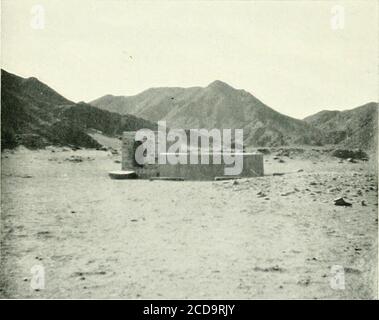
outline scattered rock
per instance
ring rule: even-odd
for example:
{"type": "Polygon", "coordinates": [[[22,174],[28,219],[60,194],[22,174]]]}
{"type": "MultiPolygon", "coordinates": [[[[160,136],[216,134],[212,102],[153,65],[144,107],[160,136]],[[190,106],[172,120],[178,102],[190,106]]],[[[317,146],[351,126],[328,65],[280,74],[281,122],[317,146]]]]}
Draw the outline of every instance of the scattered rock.
{"type": "Polygon", "coordinates": [[[81,280],[84,280],[86,278],[84,277],[85,275],[89,276],[96,275],[105,275],[106,273],[106,271],[89,271],[85,272],[81,271],[76,271],[78,272],[75,272],[71,275],[74,277],[84,278],[84,279],[81,280]]]}
{"type": "Polygon", "coordinates": [[[266,194],[262,191],[260,191],[256,194],[260,197],[266,197],[266,194]]]}
{"type": "Polygon", "coordinates": [[[276,266],[263,268],[259,267],[255,267],[254,270],[254,271],[267,272],[283,272],[284,270],[280,267],[278,265],[274,265],[276,266]]]}
{"type": "Polygon", "coordinates": [[[345,201],[343,197],[339,198],[334,200],[334,204],[337,206],[352,206],[352,204],[348,202],[345,201]]]}
{"type": "Polygon", "coordinates": [[[363,151],[359,149],[355,150],[343,149],[336,149],[332,154],[332,156],[343,159],[368,159],[368,154],[363,151]]]}
{"type": "Polygon", "coordinates": [[[295,193],[295,191],[288,191],[290,192],[282,193],[281,196],[287,196],[291,194],[295,193]]]}
{"type": "Polygon", "coordinates": [[[68,161],[78,163],[83,161],[83,158],[80,156],[75,156],[74,155],[70,156],[71,157],[65,159],[65,161],[68,161]]]}
{"type": "Polygon", "coordinates": [[[264,154],[270,154],[270,150],[266,148],[258,148],[257,151],[264,154]]]}
{"type": "Polygon", "coordinates": [[[337,187],[333,188],[328,189],[328,192],[331,193],[337,192],[341,191],[341,188],[337,187]]]}
{"type": "Polygon", "coordinates": [[[346,273],[355,274],[361,274],[362,272],[361,270],[349,267],[345,267],[344,270],[346,273]]]}
{"type": "Polygon", "coordinates": [[[50,232],[48,231],[40,231],[36,233],[37,238],[38,237],[51,238],[52,236],[50,232]]]}
{"type": "Polygon", "coordinates": [[[91,161],[95,159],[94,158],[88,157],[85,158],[80,156],[74,155],[70,156],[69,158],[65,158],[65,161],[71,161],[69,162],[79,163],[84,161],[85,160],[91,161]]]}
{"type": "Polygon", "coordinates": [[[306,278],[306,279],[299,280],[298,283],[298,284],[303,286],[307,286],[309,285],[311,281],[310,278],[306,278]]]}

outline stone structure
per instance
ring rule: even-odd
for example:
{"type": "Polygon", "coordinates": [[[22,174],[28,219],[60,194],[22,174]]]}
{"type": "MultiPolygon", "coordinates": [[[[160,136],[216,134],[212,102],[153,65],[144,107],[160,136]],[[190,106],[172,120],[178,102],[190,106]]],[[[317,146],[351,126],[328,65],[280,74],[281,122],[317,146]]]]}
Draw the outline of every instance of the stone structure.
{"type": "MultiPolygon", "coordinates": [[[[212,180],[218,177],[233,177],[231,176],[225,176],[224,170],[227,165],[221,161],[221,164],[214,164],[212,160],[212,153],[209,154],[210,159],[209,164],[202,164],[199,159],[199,164],[190,164],[189,161],[190,153],[187,154],[187,164],[158,164],[158,154],[153,155],[156,159],[155,164],[149,164],[139,165],[135,159],[135,150],[143,141],[135,141],[135,132],[124,132],[122,143],[122,170],[134,170],[139,178],[152,178],[156,177],[175,178],[182,178],[186,180],[212,180]]],[[[243,153],[243,172],[237,177],[255,177],[264,175],[263,158],[263,154],[257,153],[243,153]]],[[[159,149],[156,146],[155,150],[159,149]]]]}

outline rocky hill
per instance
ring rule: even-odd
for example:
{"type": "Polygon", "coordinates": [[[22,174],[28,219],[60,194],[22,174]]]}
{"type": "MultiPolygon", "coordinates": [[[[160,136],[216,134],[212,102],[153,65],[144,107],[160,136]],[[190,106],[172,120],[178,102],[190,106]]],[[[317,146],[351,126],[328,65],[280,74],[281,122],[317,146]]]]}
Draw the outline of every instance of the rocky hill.
{"type": "Polygon", "coordinates": [[[1,126],[2,148],[12,148],[20,144],[33,148],[40,148],[50,144],[93,148],[100,147],[99,143],[86,134],[89,129],[95,129],[112,136],[119,135],[124,131],[135,130],[141,128],[156,128],[155,123],[129,115],[122,115],[102,110],[84,103],[75,103],[65,98],[49,87],[35,78],[23,78],[1,70],[1,126]]]}
{"type": "Polygon", "coordinates": [[[277,112],[246,91],[236,89],[221,81],[215,81],[205,87],[178,88],[152,88],[134,96],[114,96],[108,95],[93,101],[89,104],[72,102],[35,78],[23,78],[2,70],[1,75],[1,125],[2,148],[12,148],[20,144],[33,148],[39,148],[51,144],[95,148],[100,144],[87,133],[94,129],[111,137],[119,136],[124,131],[137,130],[141,128],[155,129],[157,120],[166,120],[169,127],[189,129],[194,128],[231,128],[244,130],[244,144],[249,147],[254,146],[319,145],[332,144],[349,148],[376,149],[378,122],[377,115],[378,105],[375,101],[348,111],[322,111],[303,120],[295,119],[277,112]]]}
{"type": "Polygon", "coordinates": [[[238,90],[221,81],[214,81],[206,87],[178,88],[152,88],[134,96],[112,96],[108,95],[91,102],[96,107],[106,110],[125,114],[129,113],[153,121],[166,120],[169,127],[190,129],[195,128],[227,128],[244,129],[245,146],[272,146],[301,144],[318,145],[322,143],[322,133],[318,130],[304,121],[292,118],[277,112],[269,107],[249,93],[243,90],[238,90]]]}
{"type": "Polygon", "coordinates": [[[322,111],[304,119],[306,122],[317,128],[325,133],[324,143],[337,144],[351,148],[376,149],[377,144],[378,124],[378,103],[372,102],[353,109],[344,111],[322,111]]]}

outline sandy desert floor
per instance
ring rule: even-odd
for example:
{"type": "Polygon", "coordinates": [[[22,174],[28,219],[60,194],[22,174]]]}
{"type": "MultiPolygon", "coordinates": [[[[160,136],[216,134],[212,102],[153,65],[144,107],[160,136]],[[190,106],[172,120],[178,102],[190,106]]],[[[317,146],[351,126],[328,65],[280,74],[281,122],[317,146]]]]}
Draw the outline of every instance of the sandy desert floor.
{"type": "Polygon", "coordinates": [[[137,298],[240,299],[295,298],[318,299],[377,298],[377,228],[378,222],[377,173],[374,161],[353,163],[343,162],[318,152],[311,156],[280,157],[286,162],[281,163],[273,159],[274,155],[265,156],[265,177],[227,181],[188,182],[133,180],[111,180],[106,172],[120,169],[120,164],[114,162],[121,157],[104,151],[73,150],[63,151],[61,147],[50,150],[30,151],[21,148],[15,152],[3,152],[2,157],[2,188],[1,297],[18,298],[137,298]],[[36,291],[31,288],[31,267],[42,264],[45,271],[45,289],[36,291]],[[330,284],[334,276],[330,269],[336,265],[344,267],[345,289],[333,289],[330,284]],[[337,207],[332,200],[341,196],[352,203],[352,207],[337,207]],[[72,156],[82,156],[83,162],[67,161],[72,156]],[[273,176],[274,172],[286,173],[281,176],[273,176]]]}

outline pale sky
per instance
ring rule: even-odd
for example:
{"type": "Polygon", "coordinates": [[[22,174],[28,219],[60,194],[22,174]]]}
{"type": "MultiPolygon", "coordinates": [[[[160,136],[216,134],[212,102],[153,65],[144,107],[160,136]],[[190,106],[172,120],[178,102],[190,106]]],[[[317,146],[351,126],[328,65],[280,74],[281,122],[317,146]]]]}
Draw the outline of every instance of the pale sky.
{"type": "Polygon", "coordinates": [[[191,1],[86,1],[2,0],[2,68],[23,77],[37,77],[67,98],[76,101],[90,101],[105,94],[122,95],[134,95],[150,87],[173,86],[187,87],[194,86],[205,86],[216,79],[224,81],[236,88],[248,91],[277,111],[300,119],[323,109],[349,109],[371,101],[378,101],[378,4],[377,0],[357,1],[191,1]],[[43,29],[34,29],[32,25],[36,15],[32,8],[37,4],[41,4],[45,11],[45,25],[43,29]],[[342,29],[333,29],[331,23],[335,5],[343,6],[344,10],[344,24],[342,29]]]}

